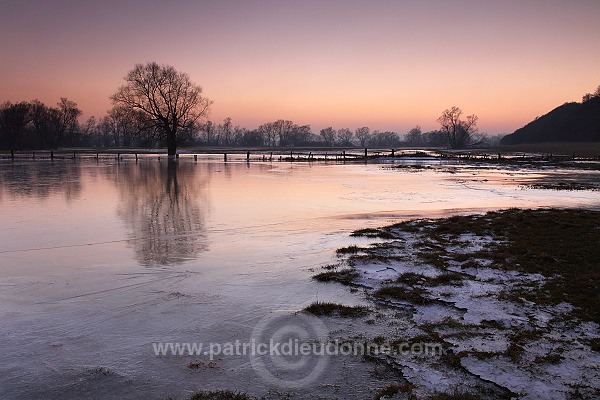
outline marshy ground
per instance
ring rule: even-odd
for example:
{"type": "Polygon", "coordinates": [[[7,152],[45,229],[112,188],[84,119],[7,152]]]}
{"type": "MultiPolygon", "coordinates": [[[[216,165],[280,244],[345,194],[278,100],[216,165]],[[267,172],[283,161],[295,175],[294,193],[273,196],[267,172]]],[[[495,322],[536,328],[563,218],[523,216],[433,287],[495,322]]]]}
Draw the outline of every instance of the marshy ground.
{"type": "Polygon", "coordinates": [[[319,281],[345,284],[361,289],[377,310],[365,321],[373,327],[363,334],[380,341],[393,344],[438,343],[446,350],[440,356],[379,355],[370,359],[398,371],[403,378],[388,384],[375,398],[446,399],[547,398],[597,398],[600,394],[600,314],[598,310],[600,274],[600,211],[572,209],[547,209],[531,210],[510,209],[486,214],[409,221],[378,229],[365,229],[354,232],[353,236],[367,238],[375,241],[365,246],[354,245],[337,250],[342,260],[338,266],[327,266],[313,278],[319,281]]]}

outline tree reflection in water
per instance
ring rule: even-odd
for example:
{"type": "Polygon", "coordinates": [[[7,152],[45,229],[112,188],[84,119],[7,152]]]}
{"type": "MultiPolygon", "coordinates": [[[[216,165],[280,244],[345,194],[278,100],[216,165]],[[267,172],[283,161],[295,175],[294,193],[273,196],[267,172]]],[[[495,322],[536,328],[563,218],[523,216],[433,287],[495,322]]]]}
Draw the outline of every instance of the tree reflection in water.
{"type": "Polygon", "coordinates": [[[143,265],[169,265],[178,264],[197,257],[199,253],[207,250],[207,240],[204,223],[207,206],[206,195],[207,175],[199,173],[193,164],[181,164],[177,162],[160,163],[150,162],[137,164],[121,164],[117,176],[117,185],[120,196],[119,215],[131,230],[130,239],[139,263],[143,265]]]}

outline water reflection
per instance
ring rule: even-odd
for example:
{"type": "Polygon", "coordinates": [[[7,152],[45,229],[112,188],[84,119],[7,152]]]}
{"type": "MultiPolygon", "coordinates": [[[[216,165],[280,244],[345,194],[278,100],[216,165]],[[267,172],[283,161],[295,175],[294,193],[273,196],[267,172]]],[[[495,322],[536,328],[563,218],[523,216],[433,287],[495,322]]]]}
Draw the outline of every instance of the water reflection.
{"type": "Polygon", "coordinates": [[[207,250],[207,238],[205,230],[205,215],[208,205],[206,192],[208,176],[195,171],[193,164],[170,163],[162,163],[122,164],[119,168],[116,181],[120,199],[117,212],[130,230],[131,244],[134,248],[137,260],[143,265],[167,265],[180,263],[187,260],[196,258],[199,253],[207,250]]]}
{"type": "Polygon", "coordinates": [[[78,198],[82,192],[81,175],[81,170],[76,163],[68,162],[58,162],[56,163],[17,163],[3,164],[0,170],[0,195],[5,194],[21,197],[27,197],[39,199],[44,199],[56,195],[63,195],[67,203],[78,198]]]}

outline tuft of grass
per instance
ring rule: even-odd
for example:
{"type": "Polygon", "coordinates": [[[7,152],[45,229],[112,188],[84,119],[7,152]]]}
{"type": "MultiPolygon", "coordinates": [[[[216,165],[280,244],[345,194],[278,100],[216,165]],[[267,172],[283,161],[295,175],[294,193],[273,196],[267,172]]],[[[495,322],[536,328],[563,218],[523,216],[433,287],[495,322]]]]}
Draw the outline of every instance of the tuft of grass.
{"type": "Polygon", "coordinates": [[[321,302],[317,301],[306,307],[303,311],[316,315],[324,315],[328,316],[333,315],[338,315],[342,317],[346,317],[355,318],[365,315],[369,310],[369,308],[364,306],[347,306],[335,303],[329,302],[321,302]]]}
{"type": "Polygon", "coordinates": [[[114,373],[111,369],[108,368],[103,366],[99,366],[99,367],[90,368],[89,371],[93,373],[102,375],[106,376],[110,375],[114,373]]]}
{"type": "Polygon", "coordinates": [[[229,390],[217,390],[215,391],[204,391],[196,393],[190,397],[190,400],[251,400],[251,397],[244,393],[240,392],[236,392],[229,390]]]}
{"type": "Polygon", "coordinates": [[[525,351],[523,347],[515,342],[511,342],[504,353],[513,363],[518,363],[521,359],[521,358],[525,351]]]}
{"type": "Polygon", "coordinates": [[[429,286],[458,286],[462,285],[465,275],[458,272],[450,271],[446,271],[435,277],[428,277],[419,273],[409,272],[403,273],[396,278],[394,282],[412,286],[418,285],[429,286]]]}
{"type": "Polygon", "coordinates": [[[379,229],[367,228],[358,230],[351,233],[350,236],[355,237],[381,238],[384,239],[393,239],[397,237],[395,235],[384,228],[379,229]]]}
{"type": "Polygon", "coordinates": [[[482,320],[481,322],[481,326],[485,328],[490,328],[495,329],[502,330],[506,329],[506,327],[502,322],[494,320],[482,320]]]}
{"type": "Polygon", "coordinates": [[[465,392],[456,391],[450,394],[448,393],[438,393],[428,396],[425,400],[483,400],[480,396],[465,392]]]}
{"type": "Polygon", "coordinates": [[[592,351],[600,352],[600,338],[594,338],[589,341],[589,344],[592,351]]]}
{"type": "Polygon", "coordinates": [[[346,285],[350,285],[354,284],[355,279],[359,278],[359,273],[352,269],[343,269],[341,270],[333,270],[327,271],[314,275],[312,278],[317,281],[322,282],[337,282],[346,285]]]}
{"type": "Polygon", "coordinates": [[[410,395],[412,394],[414,387],[413,383],[408,382],[400,384],[396,383],[392,383],[377,392],[373,398],[375,400],[379,400],[391,397],[399,393],[406,393],[410,395]]]}
{"type": "Polygon", "coordinates": [[[440,355],[440,360],[450,367],[454,368],[455,369],[462,369],[463,367],[461,363],[461,359],[462,359],[461,355],[450,351],[446,351],[440,355]]]}
{"type": "Polygon", "coordinates": [[[458,320],[450,316],[445,316],[441,321],[435,322],[424,323],[420,325],[420,328],[426,331],[429,331],[433,329],[454,329],[479,328],[479,325],[469,324],[463,324],[458,320]]]}
{"type": "Polygon", "coordinates": [[[400,283],[412,286],[420,284],[423,284],[428,278],[424,275],[418,273],[410,272],[407,272],[400,274],[395,280],[396,283],[400,283]]]}
{"type": "Polygon", "coordinates": [[[558,364],[565,358],[560,354],[555,352],[551,352],[543,356],[537,356],[534,361],[535,363],[540,364],[558,364]]]}
{"type": "Polygon", "coordinates": [[[336,253],[340,255],[347,254],[355,254],[365,250],[365,249],[355,245],[351,245],[346,247],[340,248],[336,250],[336,253]]]}
{"type": "Polygon", "coordinates": [[[462,286],[465,275],[457,272],[451,271],[446,271],[435,277],[427,279],[427,285],[432,286],[462,286]]]}
{"type": "Polygon", "coordinates": [[[393,256],[380,254],[368,253],[370,254],[351,255],[348,259],[348,263],[351,265],[372,263],[389,264],[395,261],[402,261],[405,259],[400,256],[393,256]]]}

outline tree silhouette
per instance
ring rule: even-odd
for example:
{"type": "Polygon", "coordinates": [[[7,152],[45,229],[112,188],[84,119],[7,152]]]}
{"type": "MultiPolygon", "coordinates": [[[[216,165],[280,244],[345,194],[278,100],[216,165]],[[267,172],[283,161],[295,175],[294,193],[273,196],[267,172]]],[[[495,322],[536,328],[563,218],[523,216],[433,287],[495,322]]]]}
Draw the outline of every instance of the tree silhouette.
{"type": "Polygon", "coordinates": [[[474,115],[467,116],[466,120],[459,119],[464,111],[455,106],[444,111],[437,121],[441,126],[441,131],[445,133],[449,146],[454,149],[461,149],[476,145],[481,143],[481,139],[477,136],[477,125],[478,117],[474,115]]]}
{"type": "Polygon", "coordinates": [[[120,87],[110,98],[115,105],[121,105],[144,112],[148,118],[166,137],[169,159],[175,158],[178,142],[178,134],[183,131],[188,130],[199,120],[208,116],[212,102],[207,98],[202,96],[202,87],[191,82],[189,75],[177,71],[172,67],[151,62],[146,64],[137,64],[124,78],[126,83],[120,87]]]}
{"type": "Polygon", "coordinates": [[[22,102],[14,104],[7,102],[0,106],[0,138],[6,147],[13,149],[14,148],[22,150],[24,146],[24,139],[27,126],[30,121],[30,105],[26,102],[22,102]]]}

